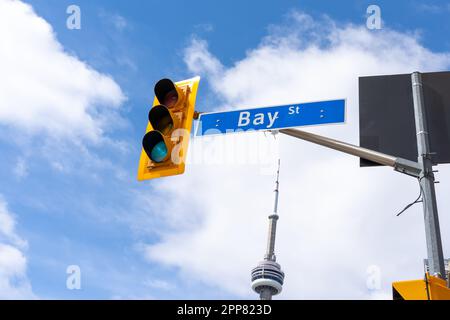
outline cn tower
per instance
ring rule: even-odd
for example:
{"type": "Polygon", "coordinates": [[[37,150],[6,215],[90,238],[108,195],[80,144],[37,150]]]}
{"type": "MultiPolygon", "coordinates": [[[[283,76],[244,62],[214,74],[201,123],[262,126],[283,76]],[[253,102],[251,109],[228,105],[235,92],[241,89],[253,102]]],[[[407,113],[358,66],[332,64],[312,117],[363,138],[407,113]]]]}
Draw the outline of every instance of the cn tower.
{"type": "Polygon", "coordinates": [[[253,290],[260,295],[260,300],[271,300],[273,295],[279,294],[282,290],[284,279],[284,273],[281,269],[280,265],[276,262],[276,258],[274,250],[275,248],[275,244],[277,220],[279,219],[278,212],[279,178],[280,164],[280,160],[278,160],[278,166],[276,182],[274,191],[275,195],[274,211],[269,217],[269,227],[267,247],[266,253],[263,261],[262,261],[251,271],[252,287],[253,290]]]}

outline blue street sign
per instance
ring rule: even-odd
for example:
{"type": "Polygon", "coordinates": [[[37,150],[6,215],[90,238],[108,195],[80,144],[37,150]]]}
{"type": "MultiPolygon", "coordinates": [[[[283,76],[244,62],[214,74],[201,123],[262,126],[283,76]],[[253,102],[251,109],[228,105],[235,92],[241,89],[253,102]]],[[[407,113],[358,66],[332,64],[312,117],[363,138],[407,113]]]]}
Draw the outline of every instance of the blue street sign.
{"type": "Polygon", "coordinates": [[[345,99],[335,100],[274,106],[251,109],[208,113],[204,113],[200,115],[195,135],[199,136],[250,131],[273,130],[295,127],[345,122],[345,99]]]}

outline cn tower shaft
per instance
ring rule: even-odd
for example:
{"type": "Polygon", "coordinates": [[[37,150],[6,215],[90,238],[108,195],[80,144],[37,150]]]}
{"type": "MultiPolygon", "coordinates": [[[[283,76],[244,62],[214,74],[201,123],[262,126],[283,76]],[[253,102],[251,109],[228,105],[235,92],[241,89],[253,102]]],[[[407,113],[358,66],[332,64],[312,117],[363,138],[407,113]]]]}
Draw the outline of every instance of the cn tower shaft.
{"type": "Polygon", "coordinates": [[[280,163],[278,160],[278,165],[275,193],[275,201],[273,213],[269,217],[269,227],[267,247],[266,253],[263,261],[259,263],[257,267],[252,270],[252,287],[255,292],[259,294],[261,300],[271,300],[273,295],[280,294],[284,280],[284,274],[280,266],[276,261],[275,250],[275,242],[277,221],[279,217],[277,213],[278,209],[279,179],[280,163]]]}

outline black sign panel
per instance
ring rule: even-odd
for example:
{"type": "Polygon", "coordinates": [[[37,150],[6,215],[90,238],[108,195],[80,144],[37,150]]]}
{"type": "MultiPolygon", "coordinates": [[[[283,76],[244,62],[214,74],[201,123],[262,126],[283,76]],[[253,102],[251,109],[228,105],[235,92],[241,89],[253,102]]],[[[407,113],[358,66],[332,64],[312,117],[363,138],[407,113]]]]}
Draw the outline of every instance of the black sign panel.
{"type": "MultiPolygon", "coordinates": [[[[411,74],[363,77],[359,77],[359,102],[360,146],[417,162],[417,145],[411,79],[411,74]]],[[[436,163],[450,163],[450,72],[437,72],[433,73],[422,73],[425,109],[429,135],[432,160],[436,163]]],[[[376,164],[361,158],[360,166],[371,166],[376,164]]]]}

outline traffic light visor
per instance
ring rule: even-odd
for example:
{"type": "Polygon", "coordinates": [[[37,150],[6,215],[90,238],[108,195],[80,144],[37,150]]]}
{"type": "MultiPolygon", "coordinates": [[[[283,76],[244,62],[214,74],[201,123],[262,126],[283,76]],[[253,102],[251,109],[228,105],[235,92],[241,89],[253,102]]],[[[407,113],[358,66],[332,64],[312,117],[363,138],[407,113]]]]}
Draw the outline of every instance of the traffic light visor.
{"type": "Polygon", "coordinates": [[[142,144],[145,151],[148,157],[153,161],[157,163],[164,162],[169,157],[168,147],[164,138],[162,134],[158,131],[150,131],[144,136],[142,144]]]}

